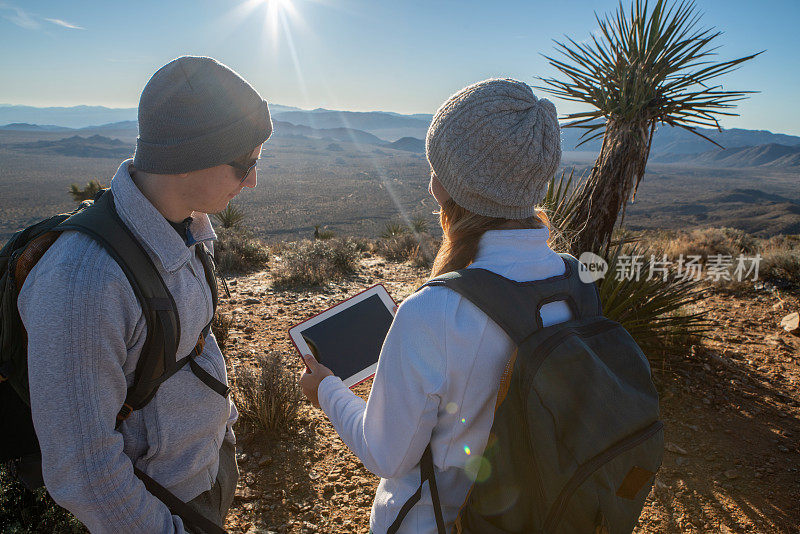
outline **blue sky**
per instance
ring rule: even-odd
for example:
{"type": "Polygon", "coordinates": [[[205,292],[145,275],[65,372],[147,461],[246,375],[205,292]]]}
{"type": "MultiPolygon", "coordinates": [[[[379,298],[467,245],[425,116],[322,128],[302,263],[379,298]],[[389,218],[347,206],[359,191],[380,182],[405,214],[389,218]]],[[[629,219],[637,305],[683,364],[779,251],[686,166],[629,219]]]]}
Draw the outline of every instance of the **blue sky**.
{"type": "MultiPolygon", "coordinates": [[[[352,0],[139,0],[135,2],[102,1],[0,0],[0,103],[46,106],[89,104],[122,107],[135,107],[142,88],[156,68],[182,54],[210,55],[233,67],[254,85],[268,101],[298,107],[433,113],[440,103],[462,86],[492,76],[513,77],[533,84],[535,75],[550,76],[556,73],[539,54],[554,52],[552,40],[569,36],[581,41],[597,28],[593,13],[614,11],[617,1],[565,0],[558,1],[352,0]]],[[[697,0],[696,4],[704,14],[701,24],[722,29],[720,58],[727,59],[766,49],[766,53],[721,80],[725,88],[761,91],[739,106],[741,116],[723,120],[723,126],[757,129],[800,135],[800,107],[798,103],[800,32],[800,0],[697,0]]],[[[577,110],[576,104],[554,101],[562,114],[577,110]]]]}

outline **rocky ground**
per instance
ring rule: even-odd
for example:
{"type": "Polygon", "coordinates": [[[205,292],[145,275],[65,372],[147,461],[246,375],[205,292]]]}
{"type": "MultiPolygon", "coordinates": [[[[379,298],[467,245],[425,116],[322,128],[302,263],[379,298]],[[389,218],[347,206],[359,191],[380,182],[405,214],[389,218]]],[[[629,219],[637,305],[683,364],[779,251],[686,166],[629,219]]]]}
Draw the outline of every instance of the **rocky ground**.
{"type": "MultiPolygon", "coordinates": [[[[637,530],[641,533],[703,532],[800,533],[800,339],[779,328],[781,317],[800,308],[800,294],[749,289],[734,293],[715,289],[696,305],[718,324],[708,339],[652,363],[662,402],[662,417],[666,426],[667,453],[637,530]]],[[[305,404],[296,430],[283,435],[266,435],[238,428],[238,451],[241,479],[227,526],[232,533],[367,533],[372,499],[378,481],[341,442],[322,412],[305,404]]],[[[299,375],[303,367],[286,334],[289,327],[376,283],[382,283],[399,303],[425,279],[426,270],[366,257],[356,275],[323,288],[295,291],[273,290],[270,271],[230,279],[231,298],[224,298],[221,310],[235,318],[227,350],[230,366],[252,365],[258,352],[279,351],[287,367],[299,375]]],[[[355,390],[365,398],[369,394],[369,381],[355,390]]]]}

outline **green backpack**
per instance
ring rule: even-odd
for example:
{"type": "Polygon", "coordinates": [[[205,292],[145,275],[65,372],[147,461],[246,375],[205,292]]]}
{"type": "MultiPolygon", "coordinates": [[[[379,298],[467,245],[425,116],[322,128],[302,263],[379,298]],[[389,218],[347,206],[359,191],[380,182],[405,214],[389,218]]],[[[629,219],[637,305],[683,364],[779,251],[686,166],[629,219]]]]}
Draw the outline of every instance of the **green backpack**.
{"type": "MultiPolygon", "coordinates": [[[[141,409],[152,399],[161,384],[186,364],[202,382],[221,395],[228,396],[229,388],[204,370],[193,359],[202,352],[211,324],[206,326],[191,354],[179,360],[176,357],[180,326],[175,302],[150,257],[116,212],[112,192],[106,189],[99,192],[95,201],[84,201],[73,213],[56,215],[15,233],[0,252],[0,463],[13,462],[21,480],[31,489],[44,484],[41,475],[41,456],[31,414],[27,367],[27,336],[17,308],[17,298],[27,275],[63,231],[78,231],[89,236],[101,245],[123,270],[140,304],[146,325],[146,339],[135,371],[134,380],[117,415],[117,427],[135,410],[141,409]]],[[[209,533],[224,533],[222,529],[200,515],[139,469],[133,469],[149,491],[163,502],[188,525],[209,533]]],[[[214,311],[217,305],[217,287],[212,258],[201,243],[194,246],[204,268],[206,279],[211,289],[214,311]]]]}
{"type": "MultiPolygon", "coordinates": [[[[580,262],[569,254],[560,254],[566,266],[565,274],[538,281],[516,282],[483,269],[465,269],[440,276],[424,285],[450,288],[477,306],[506,332],[517,348],[509,361],[498,393],[494,419],[486,449],[476,465],[476,479],[454,525],[455,532],[477,534],[535,533],[548,534],[625,534],[632,532],[663,458],[663,424],[659,419],[658,394],[652,381],[648,360],[629,333],[620,324],[603,317],[597,285],[579,280],[580,262]],[[539,311],[544,304],[562,299],[569,305],[573,319],[545,327],[539,311]]],[[[425,480],[429,483],[439,534],[445,533],[429,444],[421,460],[421,482],[418,491],[403,508],[388,534],[396,532],[411,507],[419,500],[425,480]]]]}

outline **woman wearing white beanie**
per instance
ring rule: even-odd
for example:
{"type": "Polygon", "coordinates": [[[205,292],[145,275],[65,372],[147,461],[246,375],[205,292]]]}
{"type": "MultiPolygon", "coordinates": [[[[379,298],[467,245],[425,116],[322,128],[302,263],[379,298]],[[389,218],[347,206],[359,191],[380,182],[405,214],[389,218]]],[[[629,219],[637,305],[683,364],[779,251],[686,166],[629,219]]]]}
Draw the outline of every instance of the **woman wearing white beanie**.
{"type": "MultiPolygon", "coordinates": [[[[451,526],[477,474],[469,461],[482,454],[489,436],[501,377],[514,345],[504,331],[473,304],[445,287],[425,287],[402,302],[383,346],[369,400],[365,403],[311,356],[305,356],[309,370],[300,380],[305,394],[327,414],[342,439],[370,471],[381,477],[369,523],[374,534],[390,532],[427,534],[438,532],[428,484],[398,527],[397,516],[420,485],[420,459],[430,443],[445,524],[451,526]]],[[[531,281],[562,275],[566,264],[548,245],[549,231],[547,218],[535,208],[560,163],[561,149],[556,110],[551,102],[535,97],[528,85],[515,80],[491,79],[466,87],[448,99],[436,113],[427,134],[426,150],[431,169],[430,191],[440,205],[444,240],[433,267],[432,277],[458,269],[483,268],[515,281],[531,281]]],[[[544,327],[571,319],[571,312],[563,300],[542,305],[541,316],[544,327]]]]}

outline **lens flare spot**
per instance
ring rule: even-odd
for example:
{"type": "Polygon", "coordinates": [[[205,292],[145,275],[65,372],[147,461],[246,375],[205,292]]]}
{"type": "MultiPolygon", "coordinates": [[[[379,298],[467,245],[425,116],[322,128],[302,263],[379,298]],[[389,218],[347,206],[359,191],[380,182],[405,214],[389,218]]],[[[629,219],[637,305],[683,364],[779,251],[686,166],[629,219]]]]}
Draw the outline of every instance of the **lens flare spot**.
{"type": "Polygon", "coordinates": [[[468,446],[464,446],[464,451],[466,455],[470,455],[471,453],[471,451],[469,447],[468,446]]]}
{"type": "Polygon", "coordinates": [[[457,403],[451,402],[446,405],[446,411],[451,415],[456,413],[458,409],[457,403]]]}
{"type": "Polygon", "coordinates": [[[482,482],[486,481],[491,474],[491,464],[483,455],[475,455],[466,460],[465,467],[465,472],[473,481],[482,482]]]}
{"type": "Polygon", "coordinates": [[[466,424],[466,419],[464,418],[462,418],[461,421],[462,424],[466,424]]]}

